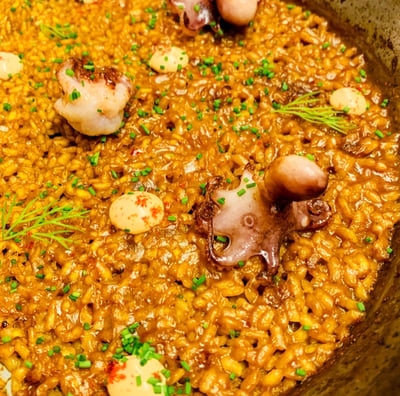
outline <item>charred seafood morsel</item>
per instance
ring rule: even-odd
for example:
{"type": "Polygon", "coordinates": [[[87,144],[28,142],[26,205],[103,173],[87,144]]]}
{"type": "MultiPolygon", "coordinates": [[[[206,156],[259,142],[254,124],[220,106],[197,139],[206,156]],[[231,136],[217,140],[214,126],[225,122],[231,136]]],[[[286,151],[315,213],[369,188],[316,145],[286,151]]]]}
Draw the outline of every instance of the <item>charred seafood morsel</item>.
{"type": "Polygon", "coordinates": [[[243,27],[249,24],[254,18],[256,14],[259,0],[216,0],[215,2],[211,0],[169,0],[173,10],[179,16],[180,22],[185,32],[190,34],[194,34],[200,30],[204,26],[209,25],[215,28],[218,26],[219,15],[223,19],[230,24],[243,27]]]}
{"type": "Polygon", "coordinates": [[[170,0],[174,12],[178,14],[181,24],[184,30],[188,33],[195,33],[203,27],[210,24],[211,22],[215,22],[216,16],[216,11],[213,2],[210,0],[170,0]]]}
{"type": "Polygon", "coordinates": [[[128,101],[132,93],[132,85],[129,79],[115,68],[109,66],[97,68],[90,62],[85,64],[82,60],[71,58],[63,62],[57,74],[58,80],[62,88],[64,93],[63,97],[57,100],[55,104],[55,108],[58,113],[65,118],[72,127],[83,134],[91,136],[107,135],[115,132],[120,128],[124,113],[124,108],[128,101]]]}
{"type": "Polygon", "coordinates": [[[216,177],[210,180],[206,188],[206,199],[196,211],[196,218],[197,224],[201,230],[207,233],[209,258],[222,267],[232,267],[253,256],[259,255],[264,258],[267,266],[267,271],[272,274],[276,273],[279,263],[279,247],[288,233],[295,230],[308,230],[317,229],[324,226],[330,218],[331,214],[329,205],[322,200],[317,198],[326,188],[328,179],[325,173],[313,162],[304,157],[293,155],[279,157],[274,161],[266,172],[263,180],[257,180],[247,168],[244,172],[240,184],[236,189],[228,190],[221,189],[222,177],[216,177]],[[228,246],[219,254],[214,247],[214,235],[225,236],[229,238],[228,246]]]}

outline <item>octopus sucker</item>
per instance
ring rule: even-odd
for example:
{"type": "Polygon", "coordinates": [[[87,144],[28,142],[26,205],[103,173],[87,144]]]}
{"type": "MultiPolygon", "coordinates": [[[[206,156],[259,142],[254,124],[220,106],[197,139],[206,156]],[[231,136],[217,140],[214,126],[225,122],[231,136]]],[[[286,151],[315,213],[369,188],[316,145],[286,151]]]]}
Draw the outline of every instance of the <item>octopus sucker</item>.
{"type": "Polygon", "coordinates": [[[222,267],[235,267],[240,261],[244,261],[254,256],[261,256],[265,261],[268,273],[275,274],[279,265],[279,249],[285,238],[291,231],[312,230],[321,228],[329,221],[331,214],[329,205],[318,197],[326,188],[328,179],[324,172],[313,162],[304,157],[292,155],[277,158],[268,169],[263,180],[259,180],[254,176],[249,168],[245,169],[238,187],[231,190],[221,189],[222,177],[213,177],[206,186],[206,199],[196,211],[196,219],[198,227],[207,234],[207,253],[209,258],[218,265],[222,267]],[[217,235],[229,237],[229,242],[223,251],[217,252],[214,246],[214,238],[217,235]],[[294,166],[297,172],[291,172],[294,166]]]}

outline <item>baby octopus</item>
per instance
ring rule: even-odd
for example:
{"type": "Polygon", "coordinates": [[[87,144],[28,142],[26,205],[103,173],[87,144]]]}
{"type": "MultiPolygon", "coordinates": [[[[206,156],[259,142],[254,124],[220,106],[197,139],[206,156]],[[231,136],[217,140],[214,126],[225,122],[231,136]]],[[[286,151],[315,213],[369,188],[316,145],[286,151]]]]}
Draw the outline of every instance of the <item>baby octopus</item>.
{"type": "Polygon", "coordinates": [[[331,214],[329,205],[321,199],[315,198],[325,190],[328,180],[327,176],[318,165],[305,157],[294,155],[276,158],[265,173],[263,180],[257,180],[247,167],[243,173],[240,184],[236,189],[226,190],[219,188],[222,182],[222,177],[215,177],[208,182],[206,189],[206,198],[196,211],[196,222],[200,229],[207,233],[209,258],[221,267],[231,267],[254,256],[259,255],[263,257],[266,263],[267,271],[272,274],[276,273],[279,265],[279,247],[288,233],[295,230],[308,230],[320,228],[326,224],[330,218],[331,214]],[[226,236],[230,239],[224,251],[217,252],[214,246],[214,235],[226,236]]]}
{"type": "Polygon", "coordinates": [[[228,23],[238,26],[246,26],[250,21],[254,19],[256,13],[259,0],[215,0],[215,4],[213,0],[170,0],[172,6],[175,11],[180,17],[180,21],[183,27],[187,32],[200,30],[204,25],[209,25],[213,22],[215,26],[218,13],[228,23]]]}
{"type": "Polygon", "coordinates": [[[72,127],[83,134],[91,136],[105,135],[113,133],[117,131],[121,125],[124,113],[123,110],[132,93],[132,85],[128,78],[112,67],[107,67],[97,68],[91,63],[86,64],[81,60],[71,58],[64,62],[57,74],[58,80],[62,87],[64,94],[55,104],[55,108],[58,113],[65,118],[72,127]]]}

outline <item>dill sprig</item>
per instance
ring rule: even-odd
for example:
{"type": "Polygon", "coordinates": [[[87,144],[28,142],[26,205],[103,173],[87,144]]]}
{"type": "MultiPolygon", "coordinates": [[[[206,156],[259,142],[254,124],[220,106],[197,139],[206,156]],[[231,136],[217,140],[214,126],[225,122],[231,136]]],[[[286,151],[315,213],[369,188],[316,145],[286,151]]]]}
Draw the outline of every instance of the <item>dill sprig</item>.
{"type": "Polygon", "coordinates": [[[343,134],[347,134],[347,130],[355,128],[357,126],[340,116],[346,112],[337,110],[330,106],[309,106],[319,101],[320,99],[313,97],[321,92],[316,92],[311,92],[303,95],[297,98],[293,101],[285,105],[281,105],[273,110],[272,112],[295,115],[311,123],[318,124],[322,124],[343,134]]]}
{"type": "Polygon", "coordinates": [[[42,24],[39,25],[39,26],[43,34],[50,39],[57,38],[61,40],[72,38],[74,39],[77,38],[77,33],[72,31],[69,25],[70,24],[64,24],[66,25],[62,26],[58,24],[54,27],[48,25],[42,24]]]}
{"type": "Polygon", "coordinates": [[[16,193],[8,206],[7,200],[1,210],[2,241],[14,239],[18,241],[21,237],[28,236],[41,241],[49,242],[54,241],[59,243],[68,250],[68,243],[74,243],[76,242],[61,235],[67,233],[74,231],[83,231],[80,229],[63,221],[75,218],[85,218],[89,211],[81,208],[82,207],[75,208],[66,205],[61,207],[55,205],[58,200],[53,201],[45,206],[34,209],[33,208],[38,198],[31,200],[25,207],[13,223],[9,225],[9,221],[14,208],[23,204],[16,202],[16,193]],[[53,231],[44,232],[38,231],[47,226],[61,227],[61,229],[57,229],[53,231]]]}

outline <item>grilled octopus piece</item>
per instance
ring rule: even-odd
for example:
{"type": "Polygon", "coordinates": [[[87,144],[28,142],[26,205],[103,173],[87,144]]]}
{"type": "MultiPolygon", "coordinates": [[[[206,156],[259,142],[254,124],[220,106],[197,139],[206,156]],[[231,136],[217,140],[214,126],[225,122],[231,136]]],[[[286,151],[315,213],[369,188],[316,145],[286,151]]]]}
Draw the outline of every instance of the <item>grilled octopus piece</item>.
{"type": "Polygon", "coordinates": [[[253,256],[259,255],[263,257],[266,263],[267,271],[272,274],[276,273],[279,265],[279,247],[288,233],[295,230],[311,230],[323,227],[330,220],[331,213],[329,205],[316,197],[324,191],[327,185],[327,175],[313,162],[304,157],[293,155],[277,158],[267,171],[263,180],[255,182],[252,174],[247,168],[244,172],[239,187],[232,190],[219,189],[222,183],[222,177],[215,177],[208,182],[206,189],[206,198],[196,211],[196,220],[198,228],[207,233],[209,258],[221,267],[232,267],[253,256]],[[227,247],[218,254],[214,246],[214,235],[228,236],[229,240],[227,247]]]}
{"type": "Polygon", "coordinates": [[[173,9],[179,16],[181,24],[185,32],[190,34],[199,30],[203,27],[210,24],[210,22],[214,22],[216,18],[216,11],[212,0],[170,0],[173,9]]]}
{"type": "Polygon", "coordinates": [[[116,69],[110,66],[104,67],[96,67],[92,65],[88,65],[82,60],[74,58],[70,58],[62,63],[61,67],[57,73],[57,77],[64,93],[62,97],[55,102],[55,109],[60,115],[64,117],[73,128],[83,134],[91,136],[106,135],[116,132],[121,125],[124,113],[124,108],[130,98],[133,89],[131,81],[124,75],[116,69]],[[90,69],[84,67],[90,66],[90,69]]]}
{"type": "Polygon", "coordinates": [[[218,14],[228,23],[238,26],[246,26],[250,21],[254,19],[257,9],[259,0],[174,0],[170,0],[171,5],[174,12],[179,15],[180,20],[183,30],[189,34],[194,34],[203,27],[213,22],[214,27],[217,31],[219,27],[218,20],[218,14]]]}

